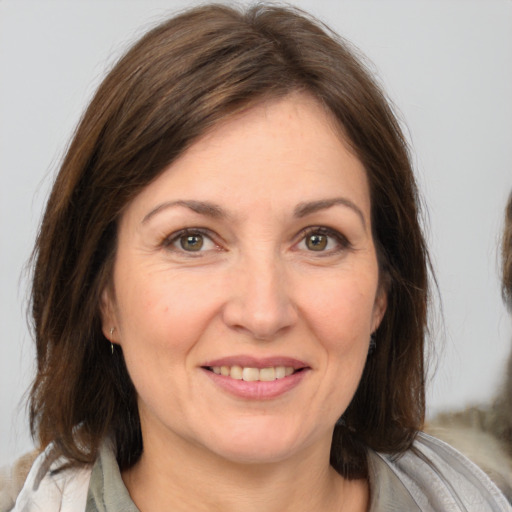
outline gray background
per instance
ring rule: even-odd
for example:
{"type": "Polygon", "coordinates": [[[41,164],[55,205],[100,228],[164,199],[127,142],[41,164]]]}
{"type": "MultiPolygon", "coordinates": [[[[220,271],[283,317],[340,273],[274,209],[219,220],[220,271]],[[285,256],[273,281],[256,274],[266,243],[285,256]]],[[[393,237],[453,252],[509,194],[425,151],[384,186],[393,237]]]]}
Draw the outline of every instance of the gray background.
{"type": "MultiPolygon", "coordinates": [[[[438,368],[429,385],[429,414],[448,408],[489,400],[501,379],[512,336],[512,322],[500,301],[497,250],[505,202],[512,185],[512,0],[432,0],[374,1],[304,0],[292,2],[321,18],[362,50],[398,109],[414,149],[414,162],[427,207],[427,231],[443,303],[434,302],[435,323],[432,332],[438,368]]],[[[0,464],[8,461],[30,446],[23,398],[34,369],[32,343],[25,319],[27,281],[22,272],[29,256],[42,209],[51,182],[71,134],[85,106],[105,72],[127,46],[166,15],[197,1],[52,1],[0,0],[0,320],[1,332],[0,373],[0,464]]]]}

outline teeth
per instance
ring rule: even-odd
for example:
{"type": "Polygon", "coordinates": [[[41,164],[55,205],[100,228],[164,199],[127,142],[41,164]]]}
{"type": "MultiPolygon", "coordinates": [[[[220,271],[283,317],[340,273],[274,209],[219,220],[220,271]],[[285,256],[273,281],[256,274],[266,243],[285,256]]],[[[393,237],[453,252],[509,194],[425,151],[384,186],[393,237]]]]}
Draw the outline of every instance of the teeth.
{"type": "Polygon", "coordinates": [[[251,382],[260,380],[259,377],[260,372],[259,370],[255,368],[245,367],[242,372],[242,379],[247,382],[251,382]]]}
{"type": "Polygon", "coordinates": [[[275,369],[272,367],[269,368],[265,368],[260,370],[259,373],[259,380],[262,381],[272,381],[276,379],[275,373],[276,375],[275,369]]]}
{"type": "Polygon", "coordinates": [[[250,367],[243,367],[236,365],[231,367],[227,366],[219,366],[211,367],[211,369],[216,375],[228,376],[233,379],[239,380],[243,380],[248,382],[263,381],[267,382],[286,377],[292,375],[296,369],[292,367],[279,366],[275,367],[269,367],[261,369],[250,367]]]}
{"type": "MultiPolygon", "coordinates": [[[[282,378],[286,376],[286,368],[282,366],[275,368],[275,378],[278,379],[282,378]]],[[[292,369],[293,371],[293,368],[292,369]]]]}
{"type": "Polygon", "coordinates": [[[234,379],[238,380],[242,380],[243,376],[243,371],[242,367],[236,365],[231,367],[229,376],[234,379]]]}

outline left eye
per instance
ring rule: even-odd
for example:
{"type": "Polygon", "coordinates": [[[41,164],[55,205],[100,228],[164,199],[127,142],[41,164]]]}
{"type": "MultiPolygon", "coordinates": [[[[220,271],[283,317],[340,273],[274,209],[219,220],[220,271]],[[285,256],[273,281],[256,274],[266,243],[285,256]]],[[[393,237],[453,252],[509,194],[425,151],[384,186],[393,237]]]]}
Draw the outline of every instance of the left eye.
{"type": "Polygon", "coordinates": [[[323,229],[318,228],[307,232],[298,245],[299,249],[316,252],[333,252],[349,245],[345,237],[339,233],[329,229],[321,228],[323,229]]]}
{"type": "Polygon", "coordinates": [[[323,251],[327,248],[329,241],[328,236],[323,234],[313,234],[309,235],[304,239],[306,247],[310,250],[315,251],[323,251]]]}

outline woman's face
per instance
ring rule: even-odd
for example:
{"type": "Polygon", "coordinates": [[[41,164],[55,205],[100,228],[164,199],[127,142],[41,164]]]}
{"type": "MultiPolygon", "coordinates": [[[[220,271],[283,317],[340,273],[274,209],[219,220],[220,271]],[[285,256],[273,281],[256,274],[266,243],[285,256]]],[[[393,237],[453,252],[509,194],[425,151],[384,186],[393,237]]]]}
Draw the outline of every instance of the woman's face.
{"type": "Polygon", "coordinates": [[[379,287],[379,274],[370,218],[370,199],[366,173],[360,161],[348,150],[334,124],[317,102],[305,95],[296,94],[262,104],[219,125],[190,148],[129,204],[120,221],[113,284],[103,295],[103,328],[106,336],[121,345],[130,375],[137,391],[144,443],[210,453],[238,462],[278,461],[313,450],[329,451],[333,426],[353,398],[365,364],[370,335],[377,327],[385,311],[386,297],[379,287]]]}

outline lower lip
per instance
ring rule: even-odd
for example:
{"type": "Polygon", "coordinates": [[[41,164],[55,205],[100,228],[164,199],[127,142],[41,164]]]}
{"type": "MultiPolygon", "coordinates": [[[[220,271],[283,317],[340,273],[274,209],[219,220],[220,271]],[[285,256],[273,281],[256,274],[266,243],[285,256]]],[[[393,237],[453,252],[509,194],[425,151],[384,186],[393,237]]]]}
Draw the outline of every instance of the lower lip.
{"type": "Polygon", "coordinates": [[[247,381],[239,380],[216,374],[210,370],[202,369],[211,380],[218,386],[232,395],[241,398],[253,400],[270,400],[281,396],[298,386],[308,372],[308,370],[304,369],[289,376],[271,381],[247,381]]]}

